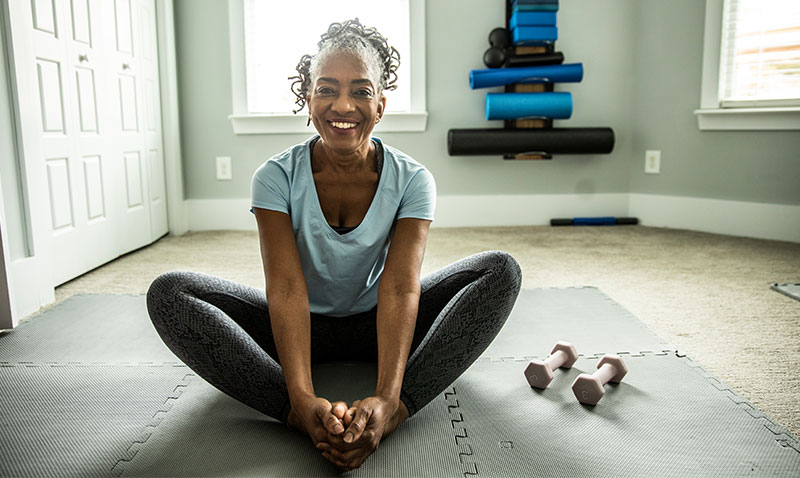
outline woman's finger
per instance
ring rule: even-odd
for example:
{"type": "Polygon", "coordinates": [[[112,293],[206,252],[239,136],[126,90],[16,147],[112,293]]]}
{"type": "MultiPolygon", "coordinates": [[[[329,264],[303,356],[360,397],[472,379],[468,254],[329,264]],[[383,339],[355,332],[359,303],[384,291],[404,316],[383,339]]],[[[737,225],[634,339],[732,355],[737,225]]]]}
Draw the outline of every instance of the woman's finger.
{"type": "Polygon", "coordinates": [[[323,425],[327,431],[333,435],[337,435],[341,434],[345,430],[340,420],[329,410],[326,411],[322,406],[316,410],[316,414],[320,421],[323,425]]]}
{"type": "Polygon", "coordinates": [[[372,414],[372,408],[368,405],[363,405],[358,408],[354,419],[347,429],[344,436],[344,441],[347,443],[352,443],[360,438],[372,414]]]}

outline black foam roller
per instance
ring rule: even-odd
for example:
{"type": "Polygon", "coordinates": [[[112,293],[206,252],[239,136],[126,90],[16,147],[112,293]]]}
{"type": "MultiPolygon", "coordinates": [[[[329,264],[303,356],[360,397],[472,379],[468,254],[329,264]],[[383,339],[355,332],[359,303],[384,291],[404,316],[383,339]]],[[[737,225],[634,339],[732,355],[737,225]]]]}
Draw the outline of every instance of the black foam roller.
{"type": "Polygon", "coordinates": [[[510,55],[507,60],[506,66],[511,67],[516,67],[533,66],[555,64],[562,64],[564,61],[564,56],[562,52],[555,52],[555,53],[531,55],[510,55]]]}
{"type": "Polygon", "coordinates": [[[451,156],[468,155],[494,155],[517,154],[531,152],[543,152],[551,154],[608,154],[613,150],[615,139],[613,129],[606,127],[598,128],[566,128],[532,129],[451,129],[448,133],[448,152],[451,156]]]}

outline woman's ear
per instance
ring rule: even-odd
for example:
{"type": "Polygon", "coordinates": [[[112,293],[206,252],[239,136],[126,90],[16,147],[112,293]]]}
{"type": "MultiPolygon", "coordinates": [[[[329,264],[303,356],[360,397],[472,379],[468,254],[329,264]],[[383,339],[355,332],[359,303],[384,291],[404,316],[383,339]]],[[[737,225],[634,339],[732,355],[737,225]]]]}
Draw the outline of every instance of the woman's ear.
{"type": "Polygon", "coordinates": [[[387,99],[382,93],[378,104],[377,111],[378,117],[379,117],[383,116],[387,99]]]}

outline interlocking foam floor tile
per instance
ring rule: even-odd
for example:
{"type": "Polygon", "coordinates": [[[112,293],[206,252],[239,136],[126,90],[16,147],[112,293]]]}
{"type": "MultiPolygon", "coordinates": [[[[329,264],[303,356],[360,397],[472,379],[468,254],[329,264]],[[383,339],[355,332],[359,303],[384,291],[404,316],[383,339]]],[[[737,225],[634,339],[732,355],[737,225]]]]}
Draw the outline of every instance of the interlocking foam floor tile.
{"type": "Polygon", "coordinates": [[[595,407],[581,405],[572,393],[571,384],[581,372],[593,373],[599,358],[580,358],[571,370],[557,370],[552,384],[542,392],[531,388],[522,375],[528,360],[478,361],[453,384],[467,437],[463,442],[471,446],[473,453],[469,458],[478,476],[495,477],[522,476],[553,477],[573,476],[602,477],[773,476],[800,477],[800,446],[795,438],[689,360],[672,354],[622,355],[629,371],[620,384],[605,386],[606,394],[595,407]]]}
{"type": "MultiPolygon", "coordinates": [[[[325,460],[313,446],[310,439],[290,430],[284,425],[229,397],[198,377],[191,383],[164,420],[126,466],[121,476],[168,476],[305,477],[339,476],[336,468],[325,460]]],[[[443,393],[385,440],[361,468],[350,472],[348,476],[374,476],[379,477],[420,476],[424,477],[461,476],[464,468],[459,453],[463,448],[455,440],[459,415],[453,414],[443,393]]],[[[356,387],[374,386],[374,378],[368,372],[375,368],[350,365],[339,369],[352,379],[360,382],[356,387]]],[[[328,375],[326,381],[332,383],[334,368],[327,368],[321,372],[328,375]]],[[[329,389],[317,391],[322,396],[337,395],[329,389]]]]}
{"type": "Polygon", "coordinates": [[[54,307],[24,321],[17,327],[0,335],[0,362],[147,362],[179,362],[178,358],[168,349],[156,332],[146,311],[145,296],[119,295],[75,295],[54,307]]]}
{"type": "Polygon", "coordinates": [[[591,287],[578,288],[550,289],[522,289],[514,308],[502,330],[481,357],[488,358],[515,357],[547,357],[558,340],[566,340],[575,345],[579,354],[590,355],[620,351],[645,351],[656,352],[668,350],[675,351],[674,347],[658,336],[637,318],[598,289],[591,287]]]}
{"type": "Polygon", "coordinates": [[[53,364],[30,364],[0,365],[0,408],[4,411],[0,416],[0,476],[77,476],[114,476],[113,469],[118,461],[130,458],[129,447],[136,441],[145,442],[185,387],[185,378],[189,370],[186,366],[53,364]]]}

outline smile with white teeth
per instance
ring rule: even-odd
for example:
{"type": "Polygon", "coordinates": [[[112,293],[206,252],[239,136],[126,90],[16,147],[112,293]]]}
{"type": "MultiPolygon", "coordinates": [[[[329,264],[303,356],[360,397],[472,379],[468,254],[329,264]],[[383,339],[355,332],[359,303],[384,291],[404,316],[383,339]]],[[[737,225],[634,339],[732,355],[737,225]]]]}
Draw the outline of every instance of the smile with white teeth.
{"type": "Polygon", "coordinates": [[[356,127],[357,123],[336,122],[330,121],[329,122],[330,124],[337,128],[342,129],[351,129],[356,127]]]}

